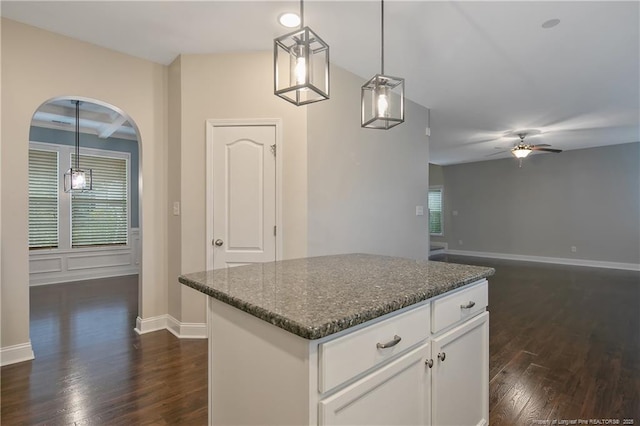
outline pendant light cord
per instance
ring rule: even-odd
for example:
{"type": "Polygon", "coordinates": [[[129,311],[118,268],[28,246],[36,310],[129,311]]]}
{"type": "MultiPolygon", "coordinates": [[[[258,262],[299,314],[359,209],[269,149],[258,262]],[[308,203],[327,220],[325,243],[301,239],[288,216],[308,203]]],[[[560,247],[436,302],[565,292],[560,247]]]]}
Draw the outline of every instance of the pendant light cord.
{"type": "Polygon", "coordinates": [[[304,9],[303,0],[300,0],[300,29],[304,28],[304,9]]]}
{"type": "Polygon", "coordinates": [[[76,135],[75,147],[76,155],[76,169],[79,169],[79,150],[80,146],[79,141],[80,137],[79,132],[79,105],[80,101],[78,99],[76,102],[76,121],[75,125],[76,135]]]}
{"type": "Polygon", "coordinates": [[[384,75],[384,0],[381,0],[381,74],[384,75]]]}

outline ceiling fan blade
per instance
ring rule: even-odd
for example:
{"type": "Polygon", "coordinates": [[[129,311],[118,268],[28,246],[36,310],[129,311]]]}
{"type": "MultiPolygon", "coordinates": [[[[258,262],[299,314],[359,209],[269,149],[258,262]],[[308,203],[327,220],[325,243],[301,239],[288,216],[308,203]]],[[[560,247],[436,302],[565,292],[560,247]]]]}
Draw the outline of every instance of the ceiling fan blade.
{"type": "Polygon", "coordinates": [[[546,144],[538,144],[534,145],[531,146],[535,147],[549,147],[552,145],[546,144]]]}
{"type": "Polygon", "coordinates": [[[495,152],[487,155],[485,156],[489,157],[487,156],[492,156],[504,153],[509,152],[508,150],[504,150],[502,151],[495,152]]]}
{"type": "Polygon", "coordinates": [[[538,151],[542,151],[549,152],[558,153],[562,152],[562,150],[556,149],[543,148],[539,148],[536,146],[530,148],[533,150],[538,151]]]}

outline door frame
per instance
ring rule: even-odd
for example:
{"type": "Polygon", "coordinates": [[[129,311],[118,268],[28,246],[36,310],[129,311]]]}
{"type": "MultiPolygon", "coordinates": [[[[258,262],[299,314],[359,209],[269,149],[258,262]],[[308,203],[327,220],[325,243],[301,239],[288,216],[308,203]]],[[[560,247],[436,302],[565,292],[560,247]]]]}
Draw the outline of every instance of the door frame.
{"type": "Polygon", "coordinates": [[[214,267],[213,257],[214,253],[212,242],[214,238],[213,221],[214,213],[213,206],[214,202],[213,191],[213,172],[214,156],[213,152],[214,136],[214,131],[216,127],[237,127],[260,126],[273,126],[275,129],[275,142],[277,149],[275,158],[276,176],[275,190],[276,222],[277,229],[276,238],[276,252],[275,250],[276,261],[282,260],[283,246],[282,206],[282,160],[283,154],[282,119],[278,118],[263,118],[259,119],[206,119],[206,167],[205,172],[206,212],[205,216],[206,224],[206,239],[205,243],[206,263],[206,269],[210,271],[214,267]]]}

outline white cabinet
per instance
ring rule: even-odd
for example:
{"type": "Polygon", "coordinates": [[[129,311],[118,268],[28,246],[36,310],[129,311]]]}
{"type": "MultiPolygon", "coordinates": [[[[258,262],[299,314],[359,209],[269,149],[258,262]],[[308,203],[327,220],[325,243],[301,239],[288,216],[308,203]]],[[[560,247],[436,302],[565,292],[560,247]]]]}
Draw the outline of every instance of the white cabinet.
{"type": "Polygon", "coordinates": [[[396,352],[387,352],[385,360],[396,360],[371,371],[365,377],[319,401],[319,425],[418,425],[457,426],[488,425],[488,370],[489,366],[488,335],[489,314],[486,310],[488,299],[488,283],[483,281],[435,299],[431,303],[414,310],[323,344],[320,350],[320,392],[327,392],[356,374],[327,374],[334,369],[362,372],[378,364],[384,358],[373,358],[368,353],[373,347],[374,335],[378,339],[385,335],[394,335],[389,330],[398,330],[397,334],[409,337],[402,348],[398,343],[396,352]],[[426,338],[426,343],[407,353],[407,348],[426,338]],[[332,381],[326,377],[336,377],[332,381]]]}
{"type": "Polygon", "coordinates": [[[249,424],[272,425],[401,425],[468,426],[488,424],[488,342],[487,281],[483,280],[319,340],[307,340],[210,297],[208,306],[209,344],[209,423],[215,425],[244,425],[249,424]]]}
{"type": "Polygon", "coordinates": [[[431,395],[432,401],[432,424],[440,426],[479,425],[488,425],[489,355],[488,346],[489,326],[489,313],[485,312],[432,339],[432,353],[433,359],[431,395]]]}
{"type": "Polygon", "coordinates": [[[424,425],[429,423],[430,415],[430,372],[424,361],[429,359],[431,351],[429,342],[424,344],[384,366],[362,379],[357,381],[320,402],[319,426],[358,425],[367,426],[380,425],[424,425]]]}

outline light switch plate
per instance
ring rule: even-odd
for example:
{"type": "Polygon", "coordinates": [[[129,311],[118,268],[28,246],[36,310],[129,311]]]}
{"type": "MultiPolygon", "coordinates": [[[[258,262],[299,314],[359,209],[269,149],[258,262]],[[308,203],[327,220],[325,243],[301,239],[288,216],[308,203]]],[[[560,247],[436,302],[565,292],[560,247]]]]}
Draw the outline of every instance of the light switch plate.
{"type": "Polygon", "coordinates": [[[173,215],[175,216],[179,216],[180,214],[180,203],[179,201],[175,201],[174,203],[173,201],[173,215]]]}
{"type": "Polygon", "coordinates": [[[423,216],[424,214],[424,206],[416,206],[416,216],[423,216]]]}

